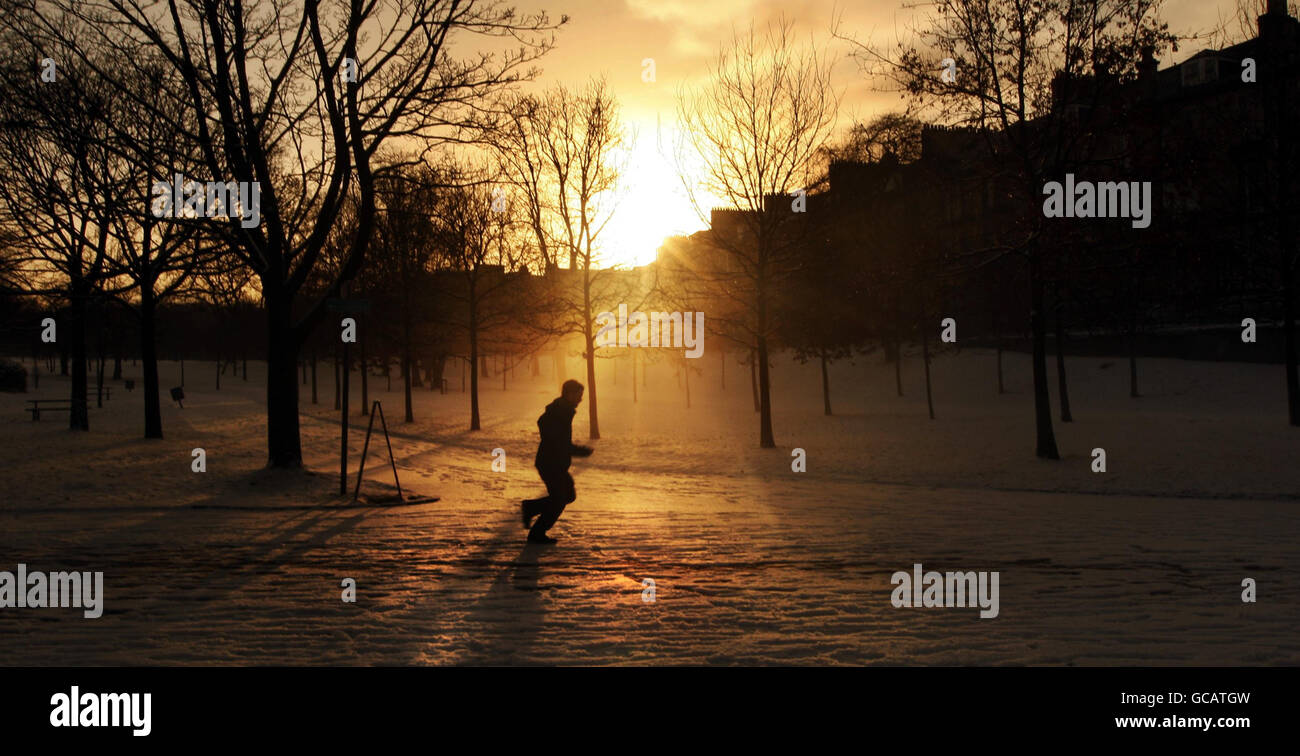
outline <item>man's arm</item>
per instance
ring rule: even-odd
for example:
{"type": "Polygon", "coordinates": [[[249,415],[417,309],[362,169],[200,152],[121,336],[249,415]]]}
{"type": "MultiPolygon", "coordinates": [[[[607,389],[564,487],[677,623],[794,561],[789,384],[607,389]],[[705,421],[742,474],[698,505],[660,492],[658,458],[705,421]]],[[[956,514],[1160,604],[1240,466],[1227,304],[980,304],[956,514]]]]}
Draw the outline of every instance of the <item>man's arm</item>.
{"type": "Polygon", "coordinates": [[[583,445],[571,444],[571,455],[578,457],[589,457],[594,453],[594,449],[583,445]]]}

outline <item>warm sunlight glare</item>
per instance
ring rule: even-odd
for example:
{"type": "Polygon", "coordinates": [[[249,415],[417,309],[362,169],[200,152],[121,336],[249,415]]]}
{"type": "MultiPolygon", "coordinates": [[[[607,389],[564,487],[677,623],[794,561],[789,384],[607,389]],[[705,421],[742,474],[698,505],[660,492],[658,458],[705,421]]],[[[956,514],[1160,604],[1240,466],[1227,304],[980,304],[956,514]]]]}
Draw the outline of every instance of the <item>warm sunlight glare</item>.
{"type": "Polygon", "coordinates": [[[617,206],[607,228],[602,232],[600,267],[633,267],[653,263],[658,248],[668,236],[692,233],[706,227],[693,206],[678,176],[673,147],[673,133],[667,126],[660,130],[652,123],[648,128],[640,126],[630,151],[622,158],[626,161],[622,176],[622,190],[617,206]]]}

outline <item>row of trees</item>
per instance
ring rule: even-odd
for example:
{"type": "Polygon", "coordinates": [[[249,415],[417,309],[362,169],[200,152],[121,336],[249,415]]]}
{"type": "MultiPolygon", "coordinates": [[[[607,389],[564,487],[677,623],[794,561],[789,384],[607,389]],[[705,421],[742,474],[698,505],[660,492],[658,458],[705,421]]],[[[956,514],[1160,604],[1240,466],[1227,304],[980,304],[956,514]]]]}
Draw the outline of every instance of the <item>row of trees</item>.
{"type": "Polygon", "coordinates": [[[0,162],[6,167],[0,202],[13,289],[66,300],[69,316],[61,332],[72,342],[72,427],[86,429],[85,314],[91,299],[109,294],[131,304],[140,319],[146,395],[146,436],[160,437],[153,320],[158,302],[219,280],[261,299],[266,318],[268,463],[276,467],[300,466],[297,382],[298,351],[321,320],[327,303],[359,274],[377,224],[383,174],[403,168],[395,146],[410,142],[425,150],[456,140],[476,125],[484,102],[534,73],[531,65],[552,46],[555,24],[544,13],[522,14],[494,3],[414,4],[389,0],[340,6],[282,0],[256,4],[203,0],[166,5],[70,0],[4,4],[0,162]],[[154,182],[171,182],[174,176],[260,186],[260,224],[246,228],[239,218],[155,217],[149,199],[154,182]],[[494,54],[465,50],[467,38],[510,38],[518,47],[494,54]]]}
{"type": "MultiPolygon", "coordinates": [[[[900,355],[908,312],[929,323],[955,281],[981,280],[1002,296],[988,314],[1003,329],[1022,319],[1032,346],[1038,455],[1056,458],[1045,363],[1049,296],[1077,270],[1072,229],[1043,223],[1040,189],[1045,181],[1086,166],[1132,160],[1146,145],[1114,146],[1114,125],[1128,116],[1117,93],[1137,78],[1150,54],[1175,42],[1157,15],[1159,0],[1046,0],[1029,8],[1013,2],[942,0],[922,16],[918,38],[888,52],[848,39],[864,67],[912,97],[919,116],[968,129],[981,166],[997,167],[980,189],[997,196],[996,230],[975,244],[943,235],[951,201],[896,207],[881,193],[878,228],[827,227],[828,213],[798,212],[825,183],[828,158],[852,158],[876,167],[875,187],[910,181],[939,199],[963,194],[937,189],[970,172],[969,163],[929,161],[922,171],[896,172],[920,152],[915,119],[893,116],[853,130],[842,145],[830,142],[839,107],[827,55],[795,42],[788,22],[736,34],[699,86],[681,91],[679,154],[684,184],[700,209],[720,200],[727,210],[710,214],[705,250],[644,273],[613,270],[600,259],[602,234],[619,206],[622,156],[630,138],[604,82],[525,95],[513,86],[529,77],[559,24],[491,3],[413,4],[392,0],[323,9],[316,1],[248,4],[219,0],[143,6],[111,0],[53,0],[11,5],[4,19],[1,162],[12,177],[0,187],[7,287],[66,303],[74,364],[72,398],[84,397],[86,308],[95,298],[114,297],[138,314],[146,370],[146,435],[160,435],[153,336],[158,302],[196,296],[228,308],[242,296],[259,299],[266,322],[268,463],[286,468],[300,464],[296,368],[304,346],[323,349],[337,337],[322,325],[330,299],[365,296],[376,304],[368,322],[400,357],[408,395],[419,360],[433,368],[452,355],[476,364],[486,349],[523,356],[575,340],[586,365],[590,435],[599,439],[596,315],[622,304],[708,312],[711,331],[751,357],[762,447],[775,446],[769,371],[772,350],[783,345],[824,366],[870,340],[900,355]],[[149,210],[149,187],[178,175],[261,185],[260,223],[247,228],[238,218],[156,218],[149,210]],[[519,39],[520,47],[496,55],[451,48],[475,37],[519,39]],[[49,80],[31,62],[47,58],[59,73],[49,80]]],[[[1291,264],[1290,230],[1278,227],[1279,261],[1291,264]]],[[[1294,348],[1288,348],[1288,388],[1296,423],[1294,348]]],[[[477,390],[471,390],[471,428],[479,427],[477,390]]],[[[1134,245],[1114,247],[1136,270],[1134,245]]],[[[71,424],[88,427],[83,398],[71,424]]],[[[928,328],[921,328],[923,356],[928,360],[928,328]]]]}

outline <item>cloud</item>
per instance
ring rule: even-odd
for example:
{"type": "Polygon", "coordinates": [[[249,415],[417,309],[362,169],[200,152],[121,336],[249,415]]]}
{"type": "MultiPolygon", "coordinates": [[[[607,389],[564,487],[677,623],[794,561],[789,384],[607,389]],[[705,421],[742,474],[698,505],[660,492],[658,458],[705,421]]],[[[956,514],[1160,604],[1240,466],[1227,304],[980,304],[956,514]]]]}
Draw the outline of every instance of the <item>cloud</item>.
{"type": "Polygon", "coordinates": [[[655,21],[706,27],[725,25],[736,19],[746,19],[753,16],[753,7],[758,4],[755,0],[734,0],[727,2],[692,0],[626,0],[626,6],[632,15],[655,21]]]}

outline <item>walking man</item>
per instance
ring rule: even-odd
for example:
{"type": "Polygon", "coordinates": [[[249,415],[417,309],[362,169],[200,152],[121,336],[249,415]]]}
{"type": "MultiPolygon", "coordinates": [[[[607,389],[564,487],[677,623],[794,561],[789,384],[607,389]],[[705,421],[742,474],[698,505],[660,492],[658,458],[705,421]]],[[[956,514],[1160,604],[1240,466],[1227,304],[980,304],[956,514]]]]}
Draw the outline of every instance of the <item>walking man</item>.
{"type": "Polygon", "coordinates": [[[546,536],[547,532],[556,522],[567,504],[575,500],[576,494],[573,480],[568,471],[573,456],[586,457],[593,453],[593,448],[572,444],[572,421],[585,390],[583,385],[575,380],[567,380],[562,387],[562,395],[550,403],[537,421],[540,435],[540,442],[534,463],[547,490],[547,497],[523,500],[521,504],[521,514],[524,527],[529,528],[528,543],[555,544],[557,539],[546,536]]]}

